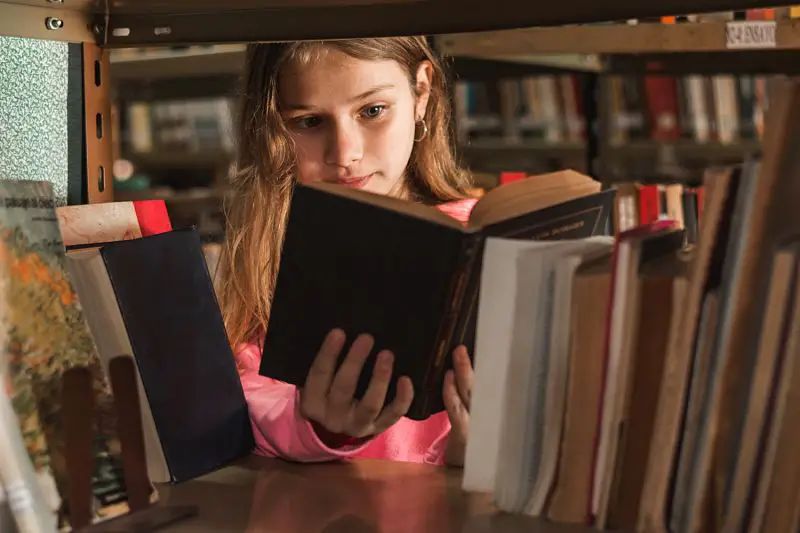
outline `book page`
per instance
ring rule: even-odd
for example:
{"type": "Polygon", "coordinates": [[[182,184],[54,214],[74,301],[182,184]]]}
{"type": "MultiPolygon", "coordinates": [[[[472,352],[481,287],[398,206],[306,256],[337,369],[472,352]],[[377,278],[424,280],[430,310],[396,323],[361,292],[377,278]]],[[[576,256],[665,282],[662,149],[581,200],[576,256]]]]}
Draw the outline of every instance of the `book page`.
{"type": "Polygon", "coordinates": [[[506,305],[513,306],[514,314],[512,324],[508,378],[502,394],[504,418],[500,433],[499,461],[494,493],[495,505],[504,512],[522,513],[538,473],[542,415],[542,398],[548,377],[547,361],[541,359],[542,354],[539,348],[549,334],[553,290],[552,277],[544,266],[545,249],[559,245],[553,242],[520,253],[516,263],[517,292],[515,300],[509,301],[506,305]]]}
{"type": "Polygon", "coordinates": [[[511,368],[506,389],[506,426],[502,433],[503,442],[501,452],[504,459],[499,470],[498,481],[505,490],[495,494],[496,503],[502,510],[539,515],[542,511],[532,512],[533,506],[544,507],[544,493],[549,494],[555,474],[554,468],[561,436],[560,424],[553,420],[563,418],[562,410],[549,398],[560,393],[552,391],[555,382],[567,374],[561,367],[569,352],[556,353],[553,344],[554,329],[558,327],[559,298],[565,296],[558,293],[559,259],[574,254],[588,254],[603,249],[609,251],[612,243],[610,238],[600,237],[554,242],[547,246],[521,252],[517,265],[518,288],[511,368]],[[504,467],[507,475],[503,478],[504,467]]]}
{"type": "Polygon", "coordinates": [[[478,201],[472,211],[469,222],[470,227],[483,227],[568,201],[580,197],[600,192],[601,184],[590,177],[571,170],[556,172],[534,176],[498,187],[487,192],[478,201]]]}
{"type": "Polygon", "coordinates": [[[480,289],[480,302],[477,314],[477,328],[474,353],[475,373],[470,416],[471,433],[467,445],[462,486],[467,491],[492,492],[499,462],[498,453],[500,445],[499,438],[504,417],[508,414],[504,409],[504,394],[507,384],[511,356],[513,331],[516,318],[513,304],[519,291],[517,276],[517,258],[522,251],[533,249],[551,244],[489,237],[485,246],[480,289]]]}
{"type": "MultiPolygon", "coordinates": [[[[105,372],[110,376],[110,365],[113,358],[120,357],[136,358],[117,300],[115,292],[99,250],[94,249],[73,252],[67,254],[67,267],[81,302],[91,332],[95,340],[99,356],[105,372]]],[[[140,412],[147,463],[147,474],[151,481],[157,483],[167,483],[171,481],[170,473],[154,420],[147,394],[139,372],[136,366],[136,380],[140,404],[140,412]]]]}
{"type": "Polygon", "coordinates": [[[582,263],[610,255],[613,245],[613,237],[590,237],[576,242],[571,246],[560,247],[548,260],[547,268],[553,277],[553,298],[549,338],[543,350],[542,359],[548,361],[548,369],[543,400],[543,420],[536,429],[542,432],[540,456],[538,460],[540,464],[532,494],[526,508],[527,515],[540,516],[544,513],[546,503],[552,491],[555,482],[565,415],[571,348],[572,289],[576,272],[582,263]]]}

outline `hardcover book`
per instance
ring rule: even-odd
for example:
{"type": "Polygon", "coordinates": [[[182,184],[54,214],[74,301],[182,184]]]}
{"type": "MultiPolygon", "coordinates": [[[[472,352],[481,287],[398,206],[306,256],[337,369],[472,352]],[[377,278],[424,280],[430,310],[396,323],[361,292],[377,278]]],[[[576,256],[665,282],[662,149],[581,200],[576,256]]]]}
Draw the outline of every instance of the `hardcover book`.
{"type": "Polygon", "coordinates": [[[488,235],[534,240],[575,239],[604,234],[614,200],[614,190],[600,192],[600,183],[570,170],[520,180],[488,191],[475,205],[465,225],[431,206],[324,183],[297,185],[293,193],[260,369],[262,375],[301,387],[326,334],[333,328],[342,328],[347,335],[340,362],[359,333],[370,333],[376,343],[363,368],[354,396],[361,398],[369,383],[378,351],[390,349],[395,357],[393,376],[386,395],[387,404],[393,400],[397,379],[406,374],[414,384],[414,400],[406,416],[418,421],[444,409],[441,391],[453,348],[464,343],[472,354],[483,244],[488,235]]]}
{"type": "Polygon", "coordinates": [[[73,277],[102,361],[108,366],[112,358],[122,355],[135,361],[149,478],[158,483],[179,483],[205,474],[251,452],[254,444],[246,402],[203,253],[200,237],[193,227],[107,244],[97,249],[74,250],[68,254],[68,266],[73,277]]]}
{"type": "Polygon", "coordinates": [[[60,206],[56,209],[62,239],[67,249],[95,247],[106,243],[139,238],[171,231],[172,227],[164,199],[157,200],[144,200],[109,202],[94,204],[84,204],[60,206]]]}

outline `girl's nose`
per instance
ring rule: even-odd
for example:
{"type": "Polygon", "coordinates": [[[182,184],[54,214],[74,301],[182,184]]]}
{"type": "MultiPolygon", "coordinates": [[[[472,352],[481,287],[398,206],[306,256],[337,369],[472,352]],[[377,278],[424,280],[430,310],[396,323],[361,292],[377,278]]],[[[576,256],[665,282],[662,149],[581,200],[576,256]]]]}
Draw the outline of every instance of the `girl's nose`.
{"type": "Polygon", "coordinates": [[[363,156],[363,137],[358,125],[352,122],[342,121],[338,121],[330,131],[325,154],[325,160],[326,164],[343,168],[347,168],[360,161],[363,156]]]}

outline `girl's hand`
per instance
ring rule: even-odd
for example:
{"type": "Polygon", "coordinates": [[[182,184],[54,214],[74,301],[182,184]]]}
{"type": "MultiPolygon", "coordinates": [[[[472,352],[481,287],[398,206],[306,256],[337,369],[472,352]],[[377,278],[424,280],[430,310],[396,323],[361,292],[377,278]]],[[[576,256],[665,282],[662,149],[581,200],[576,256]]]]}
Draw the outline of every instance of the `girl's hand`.
{"type": "Polygon", "coordinates": [[[370,335],[362,334],[354,341],[348,354],[337,372],[336,367],[338,357],[345,343],[345,333],[339,329],[334,329],[327,335],[309,372],[304,386],[300,392],[300,408],[303,416],[333,435],[360,438],[370,437],[385,431],[407,412],[413,399],[413,386],[411,380],[404,376],[398,380],[395,400],[384,408],[385,399],[393,368],[393,354],[386,350],[379,352],[370,384],[362,399],[358,401],[353,396],[364,363],[373,348],[374,340],[370,335]]]}
{"type": "Polygon", "coordinates": [[[467,351],[464,346],[459,346],[453,352],[453,369],[448,371],[445,377],[443,391],[443,398],[451,424],[451,428],[445,453],[445,463],[452,466],[463,466],[465,457],[466,446],[469,430],[469,411],[473,381],[473,368],[467,351]]]}

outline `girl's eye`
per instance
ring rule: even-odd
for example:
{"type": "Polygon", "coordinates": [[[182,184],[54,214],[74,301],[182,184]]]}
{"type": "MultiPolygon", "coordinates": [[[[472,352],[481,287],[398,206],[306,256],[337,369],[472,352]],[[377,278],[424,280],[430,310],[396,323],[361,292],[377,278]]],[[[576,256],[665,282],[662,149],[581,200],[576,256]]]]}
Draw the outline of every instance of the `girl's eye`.
{"type": "Polygon", "coordinates": [[[368,107],[364,109],[363,114],[368,118],[376,118],[380,116],[384,111],[386,106],[382,105],[374,105],[368,107]]]}
{"type": "Polygon", "coordinates": [[[296,119],[295,123],[296,123],[298,127],[305,129],[313,128],[317,126],[321,123],[321,118],[314,116],[307,117],[303,117],[296,119]]]}

